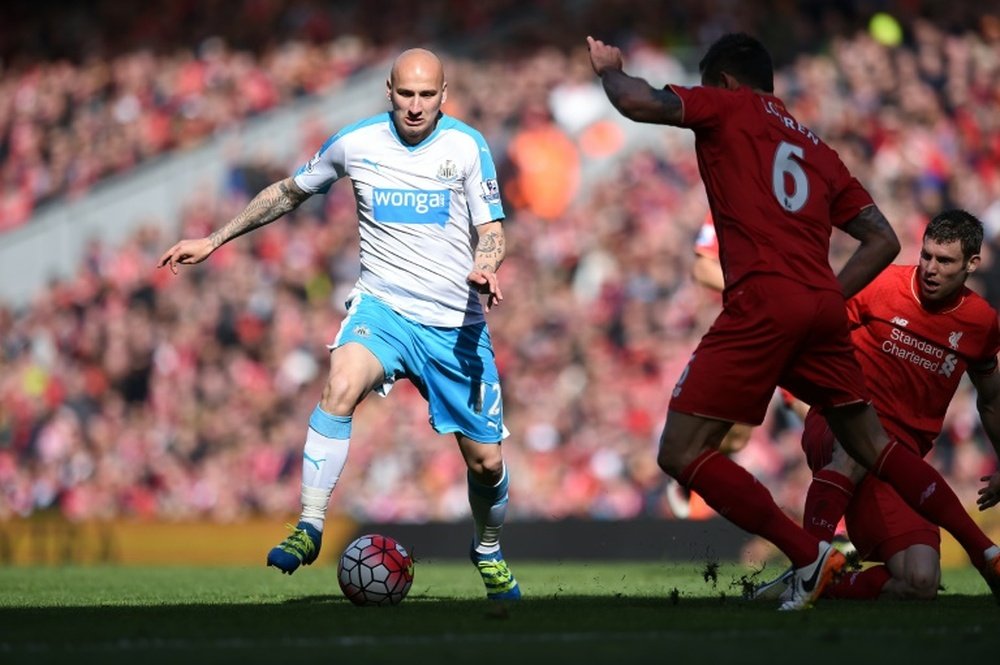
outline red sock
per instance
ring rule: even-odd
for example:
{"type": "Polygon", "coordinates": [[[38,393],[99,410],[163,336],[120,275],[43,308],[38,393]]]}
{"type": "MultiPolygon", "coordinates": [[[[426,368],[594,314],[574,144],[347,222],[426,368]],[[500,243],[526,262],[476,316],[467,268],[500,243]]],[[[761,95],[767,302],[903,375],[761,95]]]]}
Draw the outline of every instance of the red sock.
{"type": "Polygon", "coordinates": [[[902,499],[925,518],[947,530],[964,548],[975,566],[981,569],[985,564],[984,551],[994,544],[975,523],[941,475],[921,458],[894,439],[881,452],[872,470],[877,477],[893,486],[902,499]]]}
{"type": "Polygon", "coordinates": [[[774,501],[768,490],[744,469],[724,455],[713,450],[704,452],[689,464],[676,478],[687,488],[698,493],[716,512],[744,530],[770,540],[789,557],[795,567],[807,566],[816,559],[818,551],[818,540],[807,533],[784,514],[774,501]]]}
{"type": "Polygon", "coordinates": [[[838,578],[830,582],[823,592],[823,598],[862,600],[872,600],[878,598],[882,589],[891,576],[887,568],[883,564],[860,571],[853,571],[845,573],[838,578]]]}
{"type": "Polygon", "coordinates": [[[842,474],[832,470],[822,469],[814,474],[813,480],[808,490],[804,507],[803,526],[807,532],[824,541],[832,541],[837,525],[845,513],[854,491],[854,485],[851,480],[842,474]]]}

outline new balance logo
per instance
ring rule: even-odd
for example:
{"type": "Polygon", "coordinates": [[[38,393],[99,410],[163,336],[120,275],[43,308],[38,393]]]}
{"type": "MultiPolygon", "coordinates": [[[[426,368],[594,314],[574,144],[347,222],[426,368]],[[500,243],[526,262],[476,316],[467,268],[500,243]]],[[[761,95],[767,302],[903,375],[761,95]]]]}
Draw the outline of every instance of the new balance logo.
{"type": "Polygon", "coordinates": [[[909,322],[907,319],[897,316],[896,316],[891,319],[891,323],[898,326],[903,327],[907,327],[909,322]]]}

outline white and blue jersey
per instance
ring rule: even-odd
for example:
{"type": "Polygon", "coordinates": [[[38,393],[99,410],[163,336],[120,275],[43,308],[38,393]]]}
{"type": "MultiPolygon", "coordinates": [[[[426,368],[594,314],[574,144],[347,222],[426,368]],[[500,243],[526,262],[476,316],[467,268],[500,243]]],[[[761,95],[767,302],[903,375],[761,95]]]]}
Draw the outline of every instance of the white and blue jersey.
{"type": "Polygon", "coordinates": [[[466,276],[473,270],[474,242],[473,227],[504,218],[494,162],[482,135],[464,123],[442,114],[433,133],[413,147],[400,138],[388,111],[349,126],[328,139],[314,157],[294,174],[295,183],[306,193],[326,192],[333,183],[346,175],[353,183],[360,226],[360,275],[355,291],[372,295],[406,317],[427,326],[456,327],[484,321],[479,294],[466,283],[466,276]]]}
{"type": "Polygon", "coordinates": [[[308,163],[295,172],[295,183],[307,193],[324,192],[338,179],[349,176],[353,184],[360,225],[361,275],[348,300],[348,311],[331,349],[353,342],[367,347],[381,363],[386,377],[378,392],[385,396],[398,378],[408,377],[428,401],[431,426],[440,433],[457,432],[479,442],[500,442],[508,433],[503,423],[501,391],[495,359],[478,292],[468,285],[465,278],[473,269],[475,226],[504,218],[494,164],[482,135],[464,123],[442,114],[433,133],[415,147],[400,140],[388,111],[348,127],[331,137],[308,163]]]}

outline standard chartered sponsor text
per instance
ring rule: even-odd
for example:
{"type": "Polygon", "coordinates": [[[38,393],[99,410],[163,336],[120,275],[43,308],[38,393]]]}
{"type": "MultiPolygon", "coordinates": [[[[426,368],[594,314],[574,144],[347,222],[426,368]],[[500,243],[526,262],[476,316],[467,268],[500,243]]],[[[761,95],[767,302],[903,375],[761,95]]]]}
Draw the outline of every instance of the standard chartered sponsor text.
{"type": "Polygon", "coordinates": [[[927,341],[910,335],[898,328],[893,328],[888,339],[883,342],[881,346],[882,351],[905,361],[910,362],[928,371],[944,374],[950,376],[954,370],[956,362],[950,353],[947,359],[943,349],[927,341]],[[941,360],[946,363],[942,366],[941,360]]]}

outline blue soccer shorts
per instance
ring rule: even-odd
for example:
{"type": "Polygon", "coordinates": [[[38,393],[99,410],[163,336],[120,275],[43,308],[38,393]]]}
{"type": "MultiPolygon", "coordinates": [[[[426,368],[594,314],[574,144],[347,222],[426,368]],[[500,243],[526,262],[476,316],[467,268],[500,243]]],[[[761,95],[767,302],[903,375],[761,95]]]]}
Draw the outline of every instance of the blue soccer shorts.
{"type": "Polygon", "coordinates": [[[386,382],[376,391],[385,397],[397,379],[408,378],[428,402],[430,424],[436,432],[443,434],[458,432],[473,440],[485,443],[499,442],[509,434],[504,426],[501,388],[488,328],[484,322],[455,328],[427,326],[404,317],[374,296],[360,293],[348,302],[348,312],[330,349],[354,342],[366,347],[382,363],[386,382]]]}

